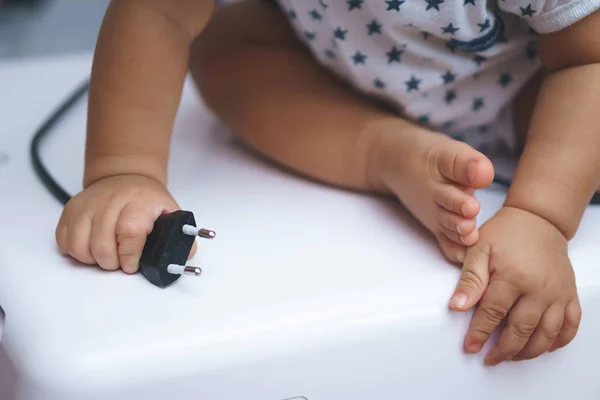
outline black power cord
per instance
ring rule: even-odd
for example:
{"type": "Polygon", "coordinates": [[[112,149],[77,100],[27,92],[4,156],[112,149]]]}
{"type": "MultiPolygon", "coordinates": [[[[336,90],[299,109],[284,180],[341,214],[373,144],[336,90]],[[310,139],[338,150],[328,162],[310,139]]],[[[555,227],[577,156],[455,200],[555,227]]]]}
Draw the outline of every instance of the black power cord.
{"type": "Polygon", "coordinates": [[[43,140],[54,127],[74,105],[78,101],[88,92],[90,81],[86,80],[76,88],[72,94],[65,100],[59,106],[41,126],[37,130],[30,144],[30,155],[34,170],[42,183],[56,199],[64,205],[69,201],[71,197],[56,181],[50,174],[42,162],[40,154],[40,146],[43,140]]]}

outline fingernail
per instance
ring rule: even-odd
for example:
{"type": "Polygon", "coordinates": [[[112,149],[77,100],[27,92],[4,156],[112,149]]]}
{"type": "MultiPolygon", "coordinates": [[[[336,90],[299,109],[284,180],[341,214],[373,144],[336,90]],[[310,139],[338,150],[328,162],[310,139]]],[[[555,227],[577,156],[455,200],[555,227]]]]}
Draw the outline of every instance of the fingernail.
{"type": "Polygon", "coordinates": [[[451,305],[458,308],[462,308],[466,305],[467,301],[467,296],[463,294],[459,293],[459,294],[454,295],[451,300],[451,305]]]}
{"type": "Polygon", "coordinates": [[[461,210],[462,214],[466,217],[468,216],[468,208],[466,203],[462,205],[461,210]]]}
{"type": "Polygon", "coordinates": [[[467,173],[469,181],[472,182],[474,181],[477,162],[478,161],[470,161],[468,164],[467,169],[467,173]]]}
{"type": "Polygon", "coordinates": [[[482,346],[481,345],[480,343],[473,343],[467,346],[467,351],[471,353],[476,353],[480,351],[482,346]]]}
{"type": "Polygon", "coordinates": [[[456,255],[456,258],[459,263],[463,263],[464,261],[465,255],[464,251],[460,250],[462,251],[458,251],[456,255]]]}
{"type": "Polygon", "coordinates": [[[485,362],[485,364],[492,366],[498,365],[500,362],[500,360],[498,360],[498,352],[496,349],[492,349],[487,355],[484,362],[485,362]]]}
{"type": "Polygon", "coordinates": [[[456,227],[456,231],[461,235],[463,235],[463,231],[465,231],[460,227],[462,226],[458,225],[456,227]]]}
{"type": "Polygon", "coordinates": [[[501,361],[496,358],[497,357],[493,357],[488,356],[485,360],[485,364],[489,366],[495,366],[499,364],[500,364],[501,361]]]}
{"type": "Polygon", "coordinates": [[[123,269],[124,272],[130,274],[132,274],[136,272],[136,268],[133,266],[124,266],[123,269]]]}

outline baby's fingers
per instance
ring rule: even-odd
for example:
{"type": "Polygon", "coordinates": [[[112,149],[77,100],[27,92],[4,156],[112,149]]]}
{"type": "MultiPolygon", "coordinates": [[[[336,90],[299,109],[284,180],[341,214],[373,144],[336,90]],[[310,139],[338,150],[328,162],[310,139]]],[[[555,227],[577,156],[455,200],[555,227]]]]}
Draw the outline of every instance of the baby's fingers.
{"type": "Polygon", "coordinates": [[[140,203],[129,203],[122,211],[116,225],[116,240],[118,244],[118,256],[120,265],[124,272],[133,274],[139,269],[139,260],[148,235],[153,229],[154,223],[160,214],[153,205],[140,203]]]}
{"type": "Polygon", "coordinates": [[[475,312],[465,339],[465,347],[468,352],[474,353],[479,352],[496,328],[500,325],[512,307],[519,297],[519,291],[514,286],[504,282],[496,280],[492,280],[480,303],[479,307],[475,312]]]}
{"type": "Polygon", "coordinates": [[[110,207],[102,212],[98,213],[94,216],[91,233],[90,246],[92,254],[97,263],[102,269],[109,270],[115,270],[119,268],[119,261],[117,251],[117,244],[115,236],[115,226],[120,214],[120,208],[114,207],[110,207]]]}
{"type": "Polygon", "coordinates": [[[65,256],[69,255],[68,242],[68,227],[67,218],[64,211],[60,218],[55,231],[55,239],[60,252],[65,256]]]}
{"type": "Polygon", "coordinates": [[[561,329],[563,323],[565,311],[564,305],[557,304],[553,304],[545,311],[537,327],[526,346],[512,359],[516,361],[536,358],[549,350],[552,345],[555,341],[561,329]]]}
{"type": "Polygon", "coordinates": [[[582,316],[582,310],[578,299],[577,298],[568,304],[565,310],[564,318],[561,330],[556,340],[550,349],[550,351],[554,351],[557,349],[565,346],[571,342],[577,334],[582,316]]]}
{"type": "Polygon", "coordinates": [[[511,359],[521,351],[525,347],[536,328],[547,306],[543,303],[523,297],[518,301],[510,312],[507,325],[503,331],[498,342],[486,356],[485,363],[489,365],[496,365],[504,361],[511,359]]]}
{"type": "Polygon", "coordinates": [[[88,215],[84,214],[75,217],[69,218],[65,235],[66,245],[66,252],[72,257],[82,263],[92,265],[96,263],[91,251],[90,244],[90,240],[92,221],[88,215]]]}

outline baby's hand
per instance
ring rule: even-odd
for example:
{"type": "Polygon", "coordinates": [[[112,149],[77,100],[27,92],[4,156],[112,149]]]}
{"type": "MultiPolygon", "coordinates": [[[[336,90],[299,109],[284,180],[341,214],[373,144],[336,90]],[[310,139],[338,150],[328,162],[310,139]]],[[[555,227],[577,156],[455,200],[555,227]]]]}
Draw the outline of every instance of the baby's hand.
{"type": "Polygon", "coordinates": [[[460,279],[450,304],[451,309],[462,311],[470,309],[479,302],[465,340],[466,352],[477,353],[506,316],[506,326],[502,331],[498,342],[487,355],[485,360],[487,365],[496,365],[503,361],[529,359],[567,345],[575,336],[581,319],[581,311],[572,267],[568,255],[566,239],[556,227],[540,217],[521,209],[505,207],[481,227],[479,241],[467,251],[460,279]]]}
{"type": "Polygon", "coordinates": [[[154,221],[162,214],[177,211],[179,207],[163,185],[157,180],[140,175],[120,175],[99,180],[71,199],[66,206],[56,229],[56,240],[61,252],[87,264],[97,264],[105,270],[115,270],[121,267],[126,273],[136,273],[138,264],[147,236],[153,228],[154,221]]]}

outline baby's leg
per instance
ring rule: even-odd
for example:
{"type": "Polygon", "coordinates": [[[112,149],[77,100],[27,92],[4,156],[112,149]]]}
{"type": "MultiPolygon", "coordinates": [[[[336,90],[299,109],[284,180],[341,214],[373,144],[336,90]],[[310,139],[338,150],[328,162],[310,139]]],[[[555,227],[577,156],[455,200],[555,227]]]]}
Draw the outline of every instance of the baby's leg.
{"type": "Polygon", "coordinates": [[[193,46],[190,66],[192,74],[207,104],[251,146],[273,160],[309,177],[331,184],[353,189],[395,194],[417,219],[438,238],[444,254],[452,261],[462,261],[465,245],[473,245],[478,237],[474,219],[479,211],[479,204],[473,195],[474,190],[489,185],[493,177],[493,167],[487,158],[467,145],[403,120],[341,84],[333,75],[321,68],[299,41],[281,13],[262,0],[244,2],[219,10],[206,30],[193,46]]]}

